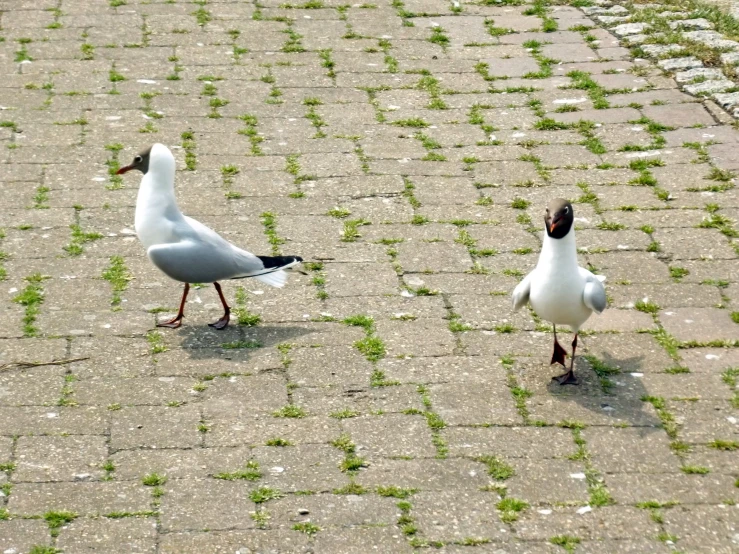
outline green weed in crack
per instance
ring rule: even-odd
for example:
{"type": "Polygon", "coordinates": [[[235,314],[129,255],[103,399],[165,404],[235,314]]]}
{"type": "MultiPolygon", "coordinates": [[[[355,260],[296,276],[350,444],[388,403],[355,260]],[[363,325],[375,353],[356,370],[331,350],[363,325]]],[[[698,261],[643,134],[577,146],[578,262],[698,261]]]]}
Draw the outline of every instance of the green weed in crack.
{"type": "Polygon", "coordinates": [[[332,49],[324,49],[318,51],[321,60],[321,64],[327,71],[327,76],[333,79],[336,77],[335,70],[334,72],[335,63],[332,57],[332,49]]]}
{"type": "Polygon", "coordinates": [[[279,237],[277,233],[277,215],[272,212],[263,212],[260,217],[262,224],[264,228],[264,232],[271,246],[272,254],[276,256],[280,254],[280,246],[286,242],[284,238],[279,237]]]}
{"type": "Polygon", "coordinates": [[[284,495],[281,491],[267,487],[262,487],[251,491],[250,490],[249,497],[254,503],[259,504],[265,503],[271,500],[282,498],[284,495]]]}
{"type": "Polygon", "coordinates": [[[237,319],[239,325],[247,327],[253,327],[257,326],[261,323],[262,319],[261,315],[250,312],[247,306],[248,299],[248,295],[245,288],[242,286],[238,286],[236,292],[236,306],[233,308],[233,312],[237,319]]]}
{"type": "Polygon", "coordinates": [[[344,495],[361,495],[365,494],[369,491],[364,487],[353,480],[352,476],[350,476],[350,483],[343,487],[332,490],[333,494],[344,495]]]}
{"type": "Polygon", "coordinates": [[[243,469],[238,470],[234,472],[224,472],[215,474],[212,476],[216,479],[232,481],[237,480],[256,481],[260,479],[263,475],[258,463],[253,460],[249,460],[245,465],[243,469]]]}
{"type": "MultiPolygon", "coordinates": [[[[304,269],[311,272],[312,276],[312,284],[317,287],[316,296],[319,300],[323,300],[327,299],[329,295],[325,288],[326,280],[326,275],[324,271],[324,264],[321,262],[306,262],[302,265],[304,269]]],[[[330,321],[334,321],[333,317],[330,321]]]]}
{"type": "Polygon", "coordinates": [[[128,283],[133,277],[126,267],[124,259],[120,256],[111,256],[109,267],[103,271],[102,278],[110,283],[113,293],[111,303],[113,311],[120,309],[120,305],[122,300],[121,295],[128,287],[128,283]]]}
{"type": "Polygon", "coordinates": [[[44,290],[42,286],[43,281],[50,277],[35,273],[24,278],[29,283],[21,292],[12,299],[14,302],[24,306],[23,328],[25,336],[29,337],[38,336],[39,331],[35,324],[36,319],[40,311],[40,307],[44,300],[44,290]]]}
{"type": "Polygon", "coordinates": [[[586,147],[591,152],[598,155],[606,153],[607,150],[601,141],[594,133],[594,129],[596,128],[596,124],[590,121],[585,120],[581,120],[574,126],[584,138],[584,139],[580,144],[586,147]]]}
{"type": "Polygon", "coordinates": [[[285,43],[282,47],[282,52],[289,53],[301,53],[306,51],[301,42],[301,40],[303,37],[292,28],[291,22],[286,29],[281,31],[289,36],[288,37],[285,43]]]}
{"type": "Polygon", "coordinates": [[[265,139],[261,136],[260,136],[257,130],[258,120],[256,116],[249,114],[245,114],[239,117],[239,119],[244,122],[245,128],[237,131],[239,134],[247,136],[251,146],[250,151],[251,155],[258,156],[264,155],[260,145],[265,139]]]}
{"type": "Polygon", "coordinates": [[[513,368],[516,359],[511,356],[507,355],[502,357],[500,361],[507,375],[507,385],[510,391],[519,414],[522,418],[525,425],[530,425],[529,412],[525,401],[534,394],[524,387],[519,385],[514,373],[513,368]]]}
{"type": "Polygon", "coordinates": [[[186,131],[181,134],[182,146],[185,152],[185,169],[189,171],[195,171],[197,167],[197,160],[195,152],[196,144],[194,134],[192,131],[186,131]]]}
{"type": "Polygon", "coordinates": [[[399,65],[397,59],[391,55],[390,51],[392,47],[391,42],[387,39],[382,38],[378,40],[378,44],[379,48],[383,50],[384,56],[384,60],[386,67],[386,72],[391,73],[397,73],[399,69],[399,65]]]}
{"type": "Polygon", "coordinates": [[[149,331],[146,336],[147,341],[150,347],[150,354],[154,355],[165,352],[168,350],[164,342],[164,337],[160,332],[156,331],[149,331]]]}
{"type": "Polygon", "coordinates": [[[429,74],[430,75],[423,75],[415,86],[417,89],[426,91],[430,97],[429,105],[425,106],[429,109],[434,109],[443,110],[448,108],[441,95],[442,93],[439,80],[429,74]]]}
{"type": "Polygon", "coordinates": [[[63,250],[67,252],[68,255],[73,256],[80,256],[84,251],[83,245],[103,238],[102,233],[92,232],[84,232],[79,224],[75,223],[70,226],[72,238],[69,244],[63,247],[63,250]]]}
{"type": "Polygon", "coordinates": [[[417,390],[420,395],[424,410],[422,414],[425,418],[432,435],[432,443],[436,450],[436,458],[441,459],[445,459],[448,455],[448,447],[440,431],[446,427],[446,423],[443,420],[440,415],[433,411],[432,402],[429,393],[428,385],[418,385],[417,390]]]}
{"type": "Polygon", "coordinates": [[[559,535],[554,537],[550,538],[549,542],[564,549],[569,553],[574,553],[577,546],[581,541],[581,539],[577,537],[566,535],[559,535]]]}
{"type": "Polygon", "coordinates": [[[61,528],[75,520],[79,515],[74,512],[63,510],[58,511],[49,511],[43,514],[42,518],[46,521],[52,537],[58,537],[61,528]]]}
{"type": "Polygon", "coordinates": [[[417,528],[411,515],[412,504],[406,500],[402,500],[395,505],[400,509],[401,513],[397,521],[397,524],[405,535],[411,537],[417,533],[417,528]]]}
{"type": "Polygon", "coordinates": [[[339,464],[339,468],[344,472],[353,475],[363,467],[366,467],[367,464],[365,460],[356,454],[356,446],[351,439],[349,435],[344,433],[337,438],[330,442],[332,446],[344,452],[345,456],[344,460],[339,464]]]}
{"type": "Polygon", "coordinates": [[[518,520],[519,514],[529,508],[529,504],[525,501],[511,497],[506,497],[505,495],[496,505],[501,521],[505,523],[512,523],[518,520]]]}
{"type": "Polygon", "coordinates": [[[60,406],[74,407],[78,405],[77,401],[73,399],[74,391],[72,385],[73,382],[76,381],[76,377],[70,373],[65,374],[64,384],[62,388],[59,400],[57,401],[57,405],[60,406]]]}
{"type": "Polygon", "coordinates": [[[110,157],[106,162],[108,169],[109,184],[105,187],[109,190],[117,190],[123,188],[123,180],[122,176],[116,174],[120,166],[120,162],[118,158],[120,151],[125,147],[120,143],[105,144],[105,149],[110,152],[110,157]]]}
{"type": "Polygon", "coordinates": [[[365,219],[361,218],[360,219],[350,220],[345,220],[341,238],[341,242],[354,242],[361,237],[361,233],[359,231],[359,227],[372,224],[371,222],[365,219]]]}
{"type": "Polygon", "coordinates": [[[621,373],[620,369],[609,365],[592,355],[587,354],[583,356],[587,361],[600,380],[600,384],[603,392],[610,393],[615,385],[610,378],[613,375],[621,373]]]}
{"type": "Polygon", "coordinates": [[[313,536],[318,533],[322,529],[320,527],[310,522],[301,522],[293,525],[292,529],[303,533],[309,536],[313,536]]]}
{"type": "Polygon", "coordinates": [[[594,81],[588,72],[576,70],[566,74],[573,82],[566,88],[584,90],[588,95],[592,102],[595,109],[608,109],[610,105],[606,97],[606,90],[594,81]]]}

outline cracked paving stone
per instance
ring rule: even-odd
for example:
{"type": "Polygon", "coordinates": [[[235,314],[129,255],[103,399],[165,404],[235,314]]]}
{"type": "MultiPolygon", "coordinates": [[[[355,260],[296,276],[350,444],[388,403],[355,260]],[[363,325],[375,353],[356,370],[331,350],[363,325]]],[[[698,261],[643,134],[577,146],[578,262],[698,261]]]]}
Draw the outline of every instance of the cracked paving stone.
{"type": "Polygon", "coordinates": [[[15,482],[86,481],[84,480],[99,480],[104,475],[101,466],[109,455],[105,436],[95,436],[73,435],[65,437],[20,437],[16,444],[16,468],[13,473],[15,482]]]}
{"type": "Polygon", "coordinates": [[[157,532],[152,518],[133,518],[109,519],[105,518],[97,519],[78,519],[65,526],[60,534],[57,545],[66,553],[77,554],[99,551],[114,554],[127,554],[133,552],[140,554],[153,553],[157,551],[156,540],[157,532]]]}
{"type": "Polygon", "coordinates": [[[95,515],[116,512],[137,512],[149,510],[151,498],[150,492],[138,482],[71,482],[69,483],[22,483],[14,486],[8,504],[9,511],[21,515],[29,515],[42,514],[48,511],[69,511],[84,515],[95,515]]]}
{"type": "Polygon", "coordinates": [[[167,533],[162,536],[159,547],[161,554],[195,554],[205,552],[216,554],[231,554],[236,551],[255,552],[285,551],[308,554],[311,550],[308,545],[309,540],[307,535],[289,530],[275,529],[277,530],[232,530],[222,531],[214,530],[177,532],[167,533]]]}
{"type": "Polygon", "coordinates": [[[11,520],[0,521],[0,549],[4,552],[29,552],[33,546],[48,546],[50,542],[50,537],[47,523],[40,520],[13,519],[11,520]]]}

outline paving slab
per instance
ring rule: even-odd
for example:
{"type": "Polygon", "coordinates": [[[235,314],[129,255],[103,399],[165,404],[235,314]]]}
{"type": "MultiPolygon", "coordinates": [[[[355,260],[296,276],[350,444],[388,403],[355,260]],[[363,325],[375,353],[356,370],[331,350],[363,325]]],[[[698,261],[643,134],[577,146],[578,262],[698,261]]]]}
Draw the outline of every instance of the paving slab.
{"type": "MultiPolygon", "coordinates": [[[[732,126],[735,95],[732,76],[679,51],[681,46],[648,44],[665,25],[630,17],[640,5],[546,5],[546,18],[531,3],[461,4],[433,0],[388,4],[203,2],[29,2],[1,2],[4,39],[0,45],[0,374],[0,551],[18,554],[47,547],[70,553],[407,552],[428,541],[442,553],[550,553],[563,549],[550,541],[559,534],[578,537],[577,552],[669,552],[658,537],[674,533],[678,550],[735,550],[736,451],[716,448],[736,441],[737,293],[737,131],[732,126]],[[233,315],[224,332],[209,327],[222,308],[210,284],[192,287],[181,329],[156,328],[176,311],[181,287],[152,266],[134,231],[140,174],[115,178],[115,170],[153,141],[168,145],[176,159],[175,191],[183,211],[259,256],[299,255],[307,261],[280,290],[246,279],[222,284],[233,315]],[[542,209],[555,196],[574,201],[579,264],[607,277],[608,310],[583,325],[575,368],[582,384],[564,387],[551,383],[551,332],[532,310],[511,311],[509,294],[536,262],[542,245],[542,209]],[[528,504],[514,523],[503,522],[497,506],[503,492],[528,504]],[[78,515],[54,536],[40,516],[65,509],[78,515]],[[682,504],[662,511],[663,524],[634,504],[654,500],[682,504]],[[600,482],[616,504],[587,511],[600,482]],[[627,45],[637,43],[649,59],[635,59],[627,45]]],[[[659,17],[730,65],[736,64],[736,43],[684,8],[659,17]]]]}

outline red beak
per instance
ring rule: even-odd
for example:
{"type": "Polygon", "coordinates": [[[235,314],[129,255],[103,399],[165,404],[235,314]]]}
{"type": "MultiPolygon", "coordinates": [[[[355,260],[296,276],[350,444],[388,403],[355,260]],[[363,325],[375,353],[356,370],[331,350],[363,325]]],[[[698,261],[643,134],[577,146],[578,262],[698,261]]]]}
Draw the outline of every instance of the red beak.
{"type": "Polygon", "coordinates": [[[128,165],[128,166],[121,167],[116,173],[116,175],[120,175],[125,173],[132,169],[133,168],[132,165],[128,165]]]}
{"type": "Polygon", "coordinates": [[[549,232],[552,233],[560,222],[562,221],[562,218],[558,218],[552,222],[549,229],[549,232]]]}

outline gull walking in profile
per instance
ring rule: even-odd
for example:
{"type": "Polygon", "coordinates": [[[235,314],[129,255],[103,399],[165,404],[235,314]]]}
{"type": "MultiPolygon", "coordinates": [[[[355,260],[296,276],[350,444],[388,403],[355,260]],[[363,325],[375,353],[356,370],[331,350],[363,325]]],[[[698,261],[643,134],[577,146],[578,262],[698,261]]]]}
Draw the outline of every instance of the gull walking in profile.
{"type": "Polygon", "coordinates": [[[135,157],[132,163],[119,169],[116,174],[123,174],[133,169],[141,171],[143,175],[137,199],[135,215],[135,228],[139,239],[146,249],[149,258],[155,266],[172,279],[186,283],[178,313],[172,320],[156,323],[160,327],[176,328],[181,325],[190,283],[213,283],[224,308],[224,315],[210,326],[220,330],[229,324],[230,310],[218,281],[229,279],[255,278],[274,287],[283,287],[287,279],[286,269],[293,267],[303,260],[297,256],[257,256],[239,248],[227,241],[211,229],[196,220],[182,214],[177,205],[174,192],[175,159],[167,147],[157,143],[145,149],[135,157]]]}
{"type": "Polygon", "coordinates": [[[600,314],[606,307],[607,301],[603,283],[605,277],[596,275],[578,265],[575,237],[573,207],[569,201],[557,198],[551,201],[545,211],[545,227],[546,233],[537,266],[519,284],[513,291],[513,306],[516,311],[529,302],[537,314],[554,325],[554,347],[551,364],[559,363],[567,370],[565,362],[566,352],[556,339],[556,324],[568,325],[575,334],[572,344],[572,358],[568,372],[554,378],[560,385],[577,383],[574,373],[574,362],[579,330],[593,312],[600,314]]]}

